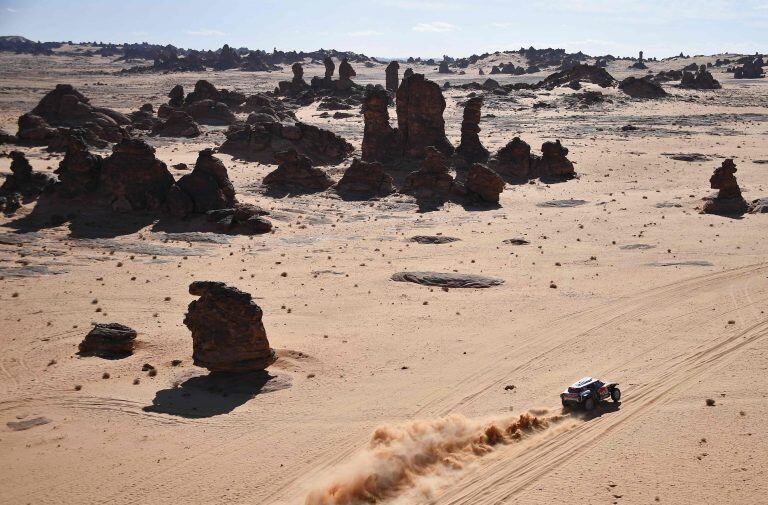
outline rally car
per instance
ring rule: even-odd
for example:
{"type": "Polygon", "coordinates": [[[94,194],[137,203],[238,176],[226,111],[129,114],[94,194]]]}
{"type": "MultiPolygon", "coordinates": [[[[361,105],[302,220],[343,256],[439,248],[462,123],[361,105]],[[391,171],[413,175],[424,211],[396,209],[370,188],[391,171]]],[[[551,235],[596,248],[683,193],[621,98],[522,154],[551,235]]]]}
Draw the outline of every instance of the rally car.
{"type": "Polygon", "coordinates": [[[616,382],[605,383],[597,379],[590,377],[585,377],[573,384],[560,394],[563,407],[581,407],[587,410],[594,410],[598,404],[609,399],[616,403],[620,401],[621,396],[621,392],[616,382]]]}

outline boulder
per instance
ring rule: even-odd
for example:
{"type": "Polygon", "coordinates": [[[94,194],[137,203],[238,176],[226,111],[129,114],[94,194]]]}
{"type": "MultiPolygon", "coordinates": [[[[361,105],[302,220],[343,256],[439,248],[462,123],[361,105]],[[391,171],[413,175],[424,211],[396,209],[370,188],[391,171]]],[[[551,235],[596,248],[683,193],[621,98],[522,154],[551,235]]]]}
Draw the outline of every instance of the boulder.
{"type": "Polygon", "coordinates": [[[166,137],[177,137],[190,138],[199,136],[201,133],[199,126],[189,114],[181,110],[177,110],[170,113],[165,121],[157,123],[153,129],[151,135],[166,137]]]}
{"type": "Polygon", "coordinates": [[[711,189],[718,189],[718,194],[714,197],[706,197],[702,210],[703,213],[730,216],[736,216],[744,214],[749,210],[749,206],[743,197],[735,175],[737,170],[735,164],[732,159],[727,159],[722,162],[721,167],[716,168],[710,180],[711,189]]]}
{"type": "Polygon", "coordinates": [[[263,216],[268,215],[269,212],[254,205],[239,202],[230,208],[211,210],[205,213],[209,222],[215,223],[216,230],[221,233],[250,235],[267,233],[272,230],[272,223],[263,216]]]}
{"type": "Polygon", "coordinates": [[[299,154],[294,150],[275,153],[275,158],[279,167],[265,176],[263,183],[270,191],[293,193],[309,193],[323,191],[332,186],[333,182],[325,172],[318,168],[312,166],[312,161],[309,157],[299,154]]]}
{"type": "Polygon", "coordinates": [[[487,203],[498,203],[500,195],[504,191],[505,182],[495,171],[480,163],[477,163],[472,166],[467,174],[465,185],[469,197],[476,200],[487,203]]]}
{"type": "Polygon", "coordinates": [[[105,159],[102,164],[102,185],[104,194],[109,200],[114,210],[152,211],[159,210],[165,202],[168,193],[174,182],[174,178],[168,170],[166,164],[155,157],[155,149],[144,141],[140,139],[128,139],[114,145],[112,155],[105,159]]]}
{"type": "Polygon", "coordinates": [[[102,357],[110,359],[121,358],[133,354],[137,332],[127,326],[117,323],[108,323],[104,324],[96,324],[85,337],[78,347],[81,355],[102,357]]]}
{"type": "Polygon", "coordinates": [[[201,124],[222,126],[223,125],[231,125],[236,121],[236,117],[226,104],[209,99],[205,99],[196,101],[186,105],[184,109],[197,123],[201,124]]]}
{"type": "Polygon", "coordinates": [[[277,357],[274,350],[270,346],[262,320],[263,313],[261,308],[254,302],[251,295],[220,282],[196,281],[189,285],[190,294],[201,297],[189,304],[184,323],[191,331],[193,342],[193,361],[195,365],[206,368],[212,372],[238,373],[265,369],[276,361],[277,357]]]}
{"type": "Polygon", "coordinates": [[[463,118],[461,126],[461,141],[456,150],[456,156],[468,164],[487,161],[489,156],[489,152],[481,143],[478,135],[481,130],[479,124],[481,117],[481,110],[483,102],[483,96],[471,97],[466,103],[463,112],[463,118]]]}
{"type": "Polygon", "coordinates": [[[386,90],[379,87],[372,87],[367,89],[362,108],[364,119],[364,130],[362,144],[362,161],[391,161],[399,155],[397,131],[390,126],[388,108],[389,96],[386,90]]]}
{"type": "Polygon", "coordinates": [[[404,156],[411,158],[423,158],[428,147],[433,147],[438,151],[448,156],[453,154],[454,149],[446,136],[443,115],[446,105],[442,92],[438,84],[425,78],[423,74],[414,74],[403,81],[396,94],[396,105],[399,139],[404,156]]]}
{"type": "Polygon", "coordinates": [[[221,101],[221,95],[218,89],[213,84],[206,80],[197,80],[193,91],[187,95],[184,101],[184,104],[189,104],[203,100],[212,100],[216,102],[221,101]]]}
{"type": "Polygon", "coordinates": [[[668,95],[658,83],[653,81],[648,78],[638,78],[630,76],[621,81],[618,88],[621,90],[632,98],[651,99],[663,98],[668,95]]]}
{"type": "Polygon", "coordinates": [[[336,191],[343,196],[362,198],[370,198],[388,195],[393,192],[393,180],[391,176],[385,172],[383,165],[377,162],[365,162],[355,158],[350,166],[344,173],[341,179],[336,186],[336,191]]]}

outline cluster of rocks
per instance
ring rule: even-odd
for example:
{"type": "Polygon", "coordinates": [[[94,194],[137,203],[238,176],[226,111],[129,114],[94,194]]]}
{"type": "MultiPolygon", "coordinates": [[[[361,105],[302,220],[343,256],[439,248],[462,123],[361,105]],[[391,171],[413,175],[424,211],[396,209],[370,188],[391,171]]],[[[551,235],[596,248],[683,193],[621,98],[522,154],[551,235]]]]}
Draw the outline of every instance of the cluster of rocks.
{"type": "Polygon", "coordinates": [[[687,71],[682,72],[680,88],[704,90],[719,89],[723,86],[712,76],[705,65],[701,65],[694,73],[687,71]]]}
{"type": "Polygon", "coordinates": [[[733,72],[736,79],[752,79],[761,78],[765,76],[763,69],[765,65],[763,58],[760,55],[755,57],[747,57],[743,58],[738,61],[742,65],[727,69],[733,72]]]}
{"type": "Polygon", "coordinates": [[[190,303],[183,322],[191,331],[193,343],[193,361],[195,365],[206,368],[212,372],[235,373],[263,370],[275,362],[277,358],[276,353],[270,346],[262,320],[263,311],[253,300],[251,295],[220,282],[204,281],[196,281],[189,285],[189,293],[200,298],[190,303]]]}
{"type": "Polygon", "coordinates": [[[338,69],[339,79],[332,78],[337,67],[331,57],[326,57],[323,61],[325,68],[324,77],[314,76],[308,84],[304,79],[304,72],[301,63],[292,64],[293,77],[291,81],[280,81],[275,91],[275,95],[284,96],[300,105],[307,105],[316,100],[326,97],[344,98],[352,105],[359,105],[362,99],[364,88],[354,83],[352,79],[357,73],[346,58],[341,59],[338,69]]]}
{"type": "Polygon", "coordinates": [[[93,106],[88,99],[71,85],[59,84],[50,92],[46,94],[32,111],[19,117],[17,138],[20,142],[36,145],[54,145],[74,127],[85,131],[85,139],[91,146],[104,147],[110,142],[118,142],[123,139],[128,138],[129,134],[125,127],[131,124],[131,120],[123,114],[107,108],[93,106]]]}
{"type": "Polygon", "coordinates": [[[541,68],[535,65],[530,65],[527,67],[520,66],[516,66],[512,63],[500,63],[491,67],[490,74],[493,75],[501,74],[516,75],[522,75],[540,72],[541,68]]]}
{"type": "Polygon", "coordinates": [[[546,142],[541,146],[542,155],[538,156],[531,153],[531,146],[518,137],[515,137],[495,154],[489,162],[489,166],[501,175],[513,181],[521,181],[539,177],[545,179],[567,179],[575,176],[575,170],[572,162],[567,158],[568,150],[558,140],[554,142],[546,142]]]}
{"type": "Polygon", "coordinates": [[[570,86],[574,82],[587,82],[592,83],[604,88],[611,87],[616,84],[616,80],[603,68],[597,66],[585,64],[578,64],[566,69],[552,74],[547,77],[536,85],[537,88],[550,89],[561,86],[570,86]]]}

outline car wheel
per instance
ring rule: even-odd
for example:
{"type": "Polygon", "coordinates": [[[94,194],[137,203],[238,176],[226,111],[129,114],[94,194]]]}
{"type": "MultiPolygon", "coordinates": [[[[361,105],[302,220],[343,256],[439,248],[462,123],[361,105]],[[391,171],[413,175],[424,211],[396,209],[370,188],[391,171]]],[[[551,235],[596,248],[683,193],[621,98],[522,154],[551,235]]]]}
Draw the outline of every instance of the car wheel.
{"type": "Polygon", "coordinates": [[[590,397],[585,401],[584,406],[585,410],[590,411],[594,410],[596,406],[596,404],[594,398],[590,397]]]}
{"type": "Polygon", "coordinates": [[[621,392],[619,388],[613,388],[611,392],[611,397],[614,403],[616,403],[620,401],[621,397],[621,392]]]}

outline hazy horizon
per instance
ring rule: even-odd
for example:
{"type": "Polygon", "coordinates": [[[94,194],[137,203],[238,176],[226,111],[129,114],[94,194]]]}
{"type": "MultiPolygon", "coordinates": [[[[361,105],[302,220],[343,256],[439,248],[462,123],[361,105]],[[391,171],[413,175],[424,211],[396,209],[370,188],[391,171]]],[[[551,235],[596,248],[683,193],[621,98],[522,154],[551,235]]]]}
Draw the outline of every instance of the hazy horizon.
{"type": "Polygon", "coordinates": [[[44,41],[97,41],[118,43],[147,42],[201,50],[218,48],[226,43],[234,47],[313,51],[321,48],[351,51],[384,58],[463,56],[530,47],[553,47],[595,55],[635,56],[642,49],[647,57],[663,58],[680,54],[754,53],[768,50],[768,0],[649,1],[642,3],[621,0],[485,1],[482,6],[464,0],[371,0],[359,2],[343,0],[329,4],[300,0],[262,0],[253,4],[244,0],[232,0],[225,5],[195,0],[184,2],[139,0],[126,4],[90,1],[32,0],[0,0],[0,33],[44,41]]]}

